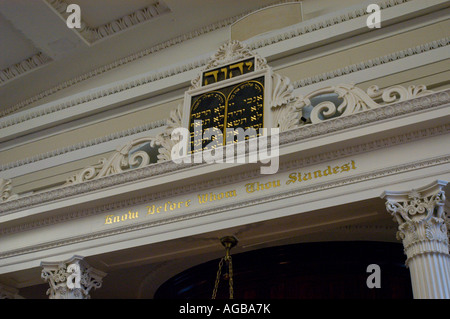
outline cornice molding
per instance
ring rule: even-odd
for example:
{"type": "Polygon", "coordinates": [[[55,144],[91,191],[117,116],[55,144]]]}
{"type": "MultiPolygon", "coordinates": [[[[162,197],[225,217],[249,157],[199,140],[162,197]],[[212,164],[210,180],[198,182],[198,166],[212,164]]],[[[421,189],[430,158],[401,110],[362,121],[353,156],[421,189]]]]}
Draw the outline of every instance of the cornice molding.
{"type": "MultiPolygon", "coordinates": [[[[387,55],[356,64],[351,65],[334,71],[311,77],[293,82],[292,85],[295,89],[328,80],[332,78],[367,69],[383,64],[391,62],[414,55],[450,45],[450,36],[439,40],[430,42],[425,44],[403,50],[387,55]]],[[[164,125],[162,123],[149,123],[146,128],[138,127],[121,132],[116,132],[106,136],[87,141],[84,141],[77,144],[54,150],[41,154],[36,155],[30,158],[21,159],[17,161],[0,165],[0,172],[35,162],[41,160],[56,156],[87,147],[110,141],[110,140],[124,136],[130,135],[164,125]]],[[[0,128],[11,126],[6,123],[0,122],[0,128]]],[[[109,90],[104,92],[106,95],[118,92],[109,90]]],[[[85,100],[76,99],[76,103],[83,103],[85,100]]],[[[65,108],[62,104],[60,110],[65,108]]],[[[134,82],[130,85],[134,88],[134,82]]],[[[43,110],[42,112],[47,114],[47,111],[43,110]]],[[[25,117],[20,120],[26,121],[25,117]]],[[[37,117],[32,115],[29,118],[37,117]]],[[[207,63],[211,63],[210,58],[207,63]]]]}
{"type": "MultiPolygon", "coordinates": [[[[225,19],[179,36],[175,38],[168,40],[149,48],[130,55],[103,66],[97,68],[91,71],[64,82],[52,88],[7,108],[0,110],[0,118],[21,110],[32,103],[36,102],[59,91],[70,87],[78,83],[102,74],[109,71],[152,54],[184,42],[213,31],[229,26],[235,21],[250,13],[251,12],[246,12],[246,13],[233,17],[225,19]]],[[[151,81],[157,80],[191,70],[206,64],[206,59],[200,59],[200,61],[195,61],[192,66],[182,66],[174,72],[167,73],[167,71],[157,72],[156,76],[151,81]]],[[[273,4],[278,4],[301,0],[281,0],[273,4]]],[[[64,11],[68,4],[63,4],[64,11]]],[[[61,0],[53,0],[55,2],[64,2],[61,0]]],[[[258,9],[264,8],[268,6],[264,6],[258,9]]],[[[408,1],[412,0],[404,0],[408,1]]]]}
{"type": "MultiPolygon", "coordinates": [[[[227,27],[250,12],[234,17],[225,19],[197,30],[190,32],[147,49],[118,60],[60,84],[1,111],[0,118],[18,111],[29,105],[68,87],[139,59],[207,33],[219,29],[227,27]]],[[[305,21],[291,28],[283,33],[271,36],[259,38],[248,44],[249,49],[255,49],[275,44],[276,43],[329,27],[361,17],[370,14],[365,11],[366,7],[362,4],[360,8],[351,8],[348,12],[337,15],[333,17],[320,17],[311,21],[305,21]]],[[[130,80],[134,83],[122,83],[117,87],[112,87],[104,92],[94,92],[94,97],[76,98],[77,102],[69,101],[62,103],[72,106],[94,99],[125,90],[137,86],[169,77],[201,67],[205,66],[209,60],[208,58],[201,58],[183,65],[169,67],[160,72],[154,72],[137,80],[136,79],[130,80]]],[[[386,9],[412,1],[413,0],[385,0],[377,2],[382,10],[386,9]]],[[[69,106],[55,105],[45,110],[48,112],[54,112],[58,110],[64,109],[69,106]]],[[[12,125],[17,124],[15,119],[6,124],[0,121],[0,128],[6,127],[12,125]]],[[[27,119],[39,116],[41,112],[36,112],[30,116],[23,116],[27,119]]],[[[292,2],[287,0],[277,2],[279,3],[292,2]]],[[[17,119],[19,123],[24,120],[17,119]]]]}
{"type": "Polygon", "coordinates": [[[156,121],[147,124],[125,130],[112,133],[101,137],[80,142],[79,143],[60,148],[33,156],[22,159],[12,162],[7,163],[0,166],[0,172],[8,170],[54,157],[72,152],[111,141],[134,135],[143,132],[149,131],[156,128],[164,126],[167,124],[167,120],[166,119],[162,120],[156,121]]]}
{"type": "MultiPolygon", "coordinates": [[[[97,207],[62,215],[54,216],[29,223],[22,224],[17,226],[0,229],[0,235],[9,234],[46,226],[110,211],[114,209],[127,207],[131,205],[136,205],[190,192],[195,191],[199,192],[210,189],[213,187],[219,187],[234,182],[259,177],[260,169],[255,169],[247,172],[228,176],[225,178],[216,179],[174,188],[168,191],[154,193],[112,203],[105,204],[97,207]]],[[[373,151],[409,142],[417,141],[422,139],[440,135],[450,132],[450,124],[416,131],[377,140],[333,151],[305,157],[280,163],[280,172],[291,170],[294,168],[298,169],[312,165],[323,163],[341,158],[373,151]]],[[[446,162],[449,158],[445,157],[442,159],[434,159],[434,162],[438,164],[446,162]]]]}
{"type": "MultiPolygon", "coordinates": [[[[38,117],[64,110],[84,103],[114,94],[149,83],[161,80],[183,72],[194,70],[201,67],[202,64],[206,65],[210,58],[205,58],[195,64],[195,61],[188,64],[164,70],[160,72],[154,72],[143,78],[131,80],[127,82],[122,82],[114,87],[95,90],[86,95],[77,97],[58,104],[54,104],[40,110],[35,111],[31,111],[27,114],[10,119],[4,120],[0,119],[0,129],[2,129],[34,119],[38,117]]],[[[433,41],[427,43],[379,57],[321,74],[292,82],[293,89],[298,89],[353,73],[374,68],[381,65],[398,61],[406,58],[442,48],[450,46],[450,36],[439,40],[433,41]]]]}
{"type": "MultiPolygon", "coordinates": [[[[129,225],[91,233],[84,235],[53,241],[13,250],[7,251],[0,253],[0,259],[64,246],[121,234],[192,219],[247,207],[287,198],[348,185],[373,179],[428,167],[450,162],[450,155],[394,166],[388,168],[337,180],[317,184],[310,186],[300,188],[293,191],[287,192],[250,200],[229,205],[224,205],[209,209],[195,212],[188,214],[154,221],[134,223],[129,225]]],[[[37,222],[33,224],[33,228],[47,225],[87,216],[120,207],[115,204],[109,204],[104,206],[100,209],[96,208],[66,215],[57,221],[55,218],[37,222]]],[[[121,204],[132,205],[149,199],[143,196],[138,199],[129,200],[121,202],[121,204]]],[[[12,229],[12,232],[19,232],[25,230],[19,226],[12,229]]],[[[3,234],[5,230],[1,230],[0,234],[3,234]]]]}
{"type": "Polygon", "coordinates": [[[448,46],[450,43],[450,37],[446,37],[439,40],[433,41],[403,50],[395,52],[379,57],[343,67],[332,71],[326,72],[292,82],[295,89],[322,82],[327,80],[346,75],[363,70],[369,69],[380,65],[392,62],[429,51],[448,46]]]}
{"type": "MultiPolygon", "coordinates": [[[[439,40],[430,42],[425,44],[399,51],[386,55],[348,66],[329,72],[299,80],[292,82],[292,86],[296,89],[319,83],[327,80],[363,70],[366,70],[384,64],[400,60],[411,56],[416,55],[450,45],[450,36],[439,40]]],[[[90,93],[90,97],[78,98],[53,106],[26,116],[19,117],[15,119],[3,121],[0,118],[0,129],[24,122],[46,114],[52,113],[98,98],[110,95],[139,85],[136,81],[131,81],[128,85],[124,84],[119,88],[104,90],[97,92],[90,93]]],[[[29,163],[35,161],[32,159],[20,159],[22,160],[6,164],[0,167],[0,171],[29,163]]],[[[175,75],[175,73],[168,71],[163,71],[158,74],[154,74],[148,77],[155,81],[159,80],[167,76],[175,75]]],[[[61,154],[67,151],[62,150],[52,150],[51,154],[61,154]]],[[[196,69],[200,65],[190,65],[189,69],[196,69]]],[[[77,146],[72,145],[65,148],[76,150],[77,146]]],[[[88,141],[83,142],[89,144],[88,141]]]]}
{"type": "Polygon", "coordinates": [[[44,53],[40,52],[20,62],[10,66],[0,71],[0,86],[24,74],[42,66],[52,61],[53,60],[44,54],[44,53]]]}
{"type": "MultiPolygon", "coordinates": [[[[450,103],[450,90],[447,90],[392,104],[342,117],[337,118],[301,127],[280,133],[279,140],[280,146],[305,141],[309,139],[349,129],[363,126],[380,121],[396,118],[434,108],[442,107],[450,103]]],[[[74,196],[78,196],[103,189],[113,187],[132,182],[198,166],[204,166],[209,164],[186,163],[178,164],[171,161],[162,162],[88,181],[22,197],[5,202],[0,203],[0,215],[7,215],[19,210],[61,199],[74,196]]],[[[403,143],[428,136],[439,135],[449,133],[450,125],[446,124],[436,128],[408,133],[397,139],[389,138],[365,144],[360,147],[367,151],[399,143],[403,143]]],[[[353,154],[355,148],[347,148],[332,152],[325,157],[321,155],[316,159],[310,158],[307,165],[321,158],[327,160],[353,154]]],[[[227,177],[228,182],[255,176],[260,170],[256,170],[252,175],[248,172],[243,175],[227,177]]],[[[291,162],[279,165],[281,170],[285,167],[293,167],[291,162]]],[[[296,165],[305,165],[297,162],[296,165]]],[[[208,187],[213,186],[208,183],[208,187]]]]}
{"type": "MultiPolygon", "coordinates": [[[[119,18],[97,27],[91,27],[86,22],[81,19],[80,25],[82,26],[78,29],[75,29],[84,39],[92,44],[100,40],[111,36],[122,31],[170,12],[170,9],[165,5],[163,1],[160,1],[156,3],[119,18]]],[[[67,6],[70,5],[63,0],[46,0],[58,13],[65,21],[71,13],[66,12],[67,6]]]]}

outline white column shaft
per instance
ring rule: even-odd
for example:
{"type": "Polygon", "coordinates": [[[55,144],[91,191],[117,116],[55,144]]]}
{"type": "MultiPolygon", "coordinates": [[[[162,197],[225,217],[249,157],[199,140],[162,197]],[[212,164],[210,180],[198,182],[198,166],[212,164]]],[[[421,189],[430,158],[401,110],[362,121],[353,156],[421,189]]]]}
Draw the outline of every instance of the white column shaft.
{"type": "Polygon", "coordinates": [[[410,269],[412,284],[414,299],[450,299],[450,258],[448,254],[447,255],[440,253],[426,253],[415,256],[408,261],[408,268],[410,269]]]}

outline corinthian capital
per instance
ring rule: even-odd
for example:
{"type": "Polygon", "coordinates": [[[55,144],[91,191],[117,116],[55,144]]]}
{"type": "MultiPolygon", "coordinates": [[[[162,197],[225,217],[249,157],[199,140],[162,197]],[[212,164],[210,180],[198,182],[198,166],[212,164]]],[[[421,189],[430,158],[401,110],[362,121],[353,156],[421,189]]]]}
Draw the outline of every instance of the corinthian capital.
{"type": "Polygon", "coordinates": [[[73,256],[71,259],[60,262],[40,262],[43,269],[40,277],[50,284],[50,288],[46,291],[50,299],[89,299],[90,297],[89,293],[92,288],[100,288],[102,284],[102,279],[106,274],[89,266],[80,256],[73,256]]]}
{"type": "Polygon", "coordinates": [[[445,200],[445,193],[443,189],[446,186],[447,182],[439,180],[424,187],[407,191],[394,192],[392,191],[385,191],[381,196],[386,202],[387,211],[392,215],[399,225],[397,235],[397,239],[402,240],[408,259],[414,255],[427,252],[443,252],[448,253],[447,217],[444,210],[445,200]]]}

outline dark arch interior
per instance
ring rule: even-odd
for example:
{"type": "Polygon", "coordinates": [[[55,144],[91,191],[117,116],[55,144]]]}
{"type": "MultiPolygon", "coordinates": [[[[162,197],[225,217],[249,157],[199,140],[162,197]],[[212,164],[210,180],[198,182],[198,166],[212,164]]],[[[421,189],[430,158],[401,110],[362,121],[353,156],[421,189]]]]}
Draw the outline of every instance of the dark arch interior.
{"type": "MultiPolygon", "coordinates": [[[[318,243],[304,243],[266,248],[238,254],[232,254],[234,299],[335,299],[346,298],[369,299],[407,299],[412,298],[412,291],[409,271],[404,264],[405,258],[402,244],[381,242],[322,242],[318,243]],[[368,288],[366,281],[373,272],[366,272],[369,264],[376,264],[380,266],[381,288],[368,288]]],[[[155,294],[154,299],[210,299],[214,286],[217,271],[220,259],[209,261],[186,270],[176,275],[161,285],[155,294]]],[[[226,300],[229,296],[228,282],[222,274],[216,298],[226,300]]],[[[227,273],[225,265],[221,274],[227,273]]]]}

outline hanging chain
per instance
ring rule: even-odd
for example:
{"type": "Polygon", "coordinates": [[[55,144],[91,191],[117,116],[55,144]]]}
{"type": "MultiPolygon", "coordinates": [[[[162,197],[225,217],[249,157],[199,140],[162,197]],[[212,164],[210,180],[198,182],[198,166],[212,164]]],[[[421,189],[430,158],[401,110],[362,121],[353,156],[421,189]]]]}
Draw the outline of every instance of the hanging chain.
{"type": "Polygon", "coordinates": [[[216,277],[214,289],[213,290],[212,299],[215,299],[216,297],[217,292],[220,280],[221,270],[223,265],[224,259],[225,258],[222,258],[219,263],[219,265],[216,277]]]}
{"type": "Polygon", "coordinates": [[[228,256],[229,268],[229,295],[230,299],[233,299],[234,292],[233,285],[233,275],[232,260],[231,256],[228,256]]]}
{"type": "MultiPolygon", "coordinates": [[[[233,272],[232,259],[230,253],[230,249],[237,244],[237,239],[234,237],[232,237],[231,240],[226,241],[228,242],[222,241],[222,244],[226,247],[226,252],[225,257],[221,258],[218,269],[216,277],[215,284],[212,295],[212,299],[215,299],[216,297],[220,281],[221,273],[224,261],[225,262],[226,261],[228,265],[228,270],[229,292],[229,299],[233,299],[234,295],[233,282],[233,272]]],[[[230,237],[225,238],[229,240],[230,237]]]]}
{"type": "Polygon", "coordinates": [[[215,284],[212,295],[212,299],[215,299],[216,297],[220,281],[221,273],[224,261],[227,261],[228,265],[228,271],[229,291],[229,299],[233,299],[234,295],[233,282],[233,274],[232,259],[230,255],[228,255],[220,259],[218,270],[216,277],[215,284]]]}

